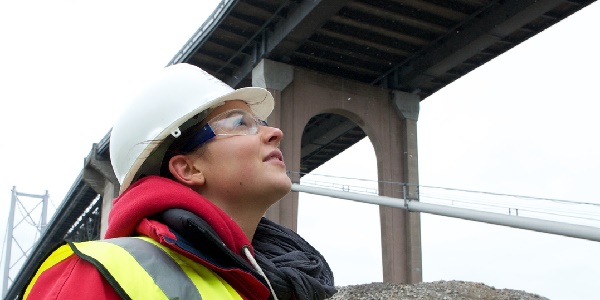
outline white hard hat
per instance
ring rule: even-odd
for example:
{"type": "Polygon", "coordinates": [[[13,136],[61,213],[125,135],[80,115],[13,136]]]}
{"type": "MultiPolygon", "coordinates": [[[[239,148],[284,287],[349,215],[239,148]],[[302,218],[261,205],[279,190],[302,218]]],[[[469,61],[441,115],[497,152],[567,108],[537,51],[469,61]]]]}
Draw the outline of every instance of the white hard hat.
{"type": "MultiPolygon", "coordinates": [[[[164,154],[150,155],[169,134],[178,137],[185,128],[179,128],[185,123],[187,128],[192,125],[185,122],[195,116],[207,110],[218,106],[229,100],[241,100],[246,102],[254,114],[260,119],[265,120],[273,110],[274,100],[272,96],[266,89],[255,87],[242,88],[235,90],[221,81],[197,67],[183,63],[165,67],[156,79],[150,82],[133,100],[117,120],[111,131],[110,144],[110,157],[114,172],[121,185],[121,193],[142,174],[149,175],[153,174],[158,175],[164,154]]],[[[194,122],[200,122],[203,116],[194,122]]]]}

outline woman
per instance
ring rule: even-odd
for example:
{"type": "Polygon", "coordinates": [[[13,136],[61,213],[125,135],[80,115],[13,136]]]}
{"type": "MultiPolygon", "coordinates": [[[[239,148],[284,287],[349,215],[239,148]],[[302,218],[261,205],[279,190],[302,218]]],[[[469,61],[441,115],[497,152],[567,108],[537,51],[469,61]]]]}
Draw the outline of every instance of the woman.
{"type": "Polygon", "coordinates": [[[244,88],[235,90],[198,68],[184,63],[168,67],[130,104],[111,131],[110,151],[113,168],[121,186],[121,195],[114,200],[104,241],[64,244],[48,257],[23,293],[25,299],[325,299],[335,294],[332,273],[323,257],[297,234],[262,217],[268,208],[290,191],[291,184],[279,146],[283,133],[278,128],[268,127],[264,121],[272,111],[274,102],[270,93],[262,88],[244,88]]]}

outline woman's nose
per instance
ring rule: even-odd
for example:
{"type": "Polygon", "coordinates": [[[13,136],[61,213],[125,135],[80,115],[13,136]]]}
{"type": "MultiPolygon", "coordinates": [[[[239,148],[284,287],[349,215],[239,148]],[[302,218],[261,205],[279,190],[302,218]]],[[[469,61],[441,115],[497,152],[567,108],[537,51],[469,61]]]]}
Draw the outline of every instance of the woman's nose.
{"type": "Polygon", "coordinates": [[[264,134],[263,136],[265,143],[271,144],[273,143],[279,145],[283,137],[283,133],[281,129],[275,127],[263,126],[264,130],[264,134]]]}

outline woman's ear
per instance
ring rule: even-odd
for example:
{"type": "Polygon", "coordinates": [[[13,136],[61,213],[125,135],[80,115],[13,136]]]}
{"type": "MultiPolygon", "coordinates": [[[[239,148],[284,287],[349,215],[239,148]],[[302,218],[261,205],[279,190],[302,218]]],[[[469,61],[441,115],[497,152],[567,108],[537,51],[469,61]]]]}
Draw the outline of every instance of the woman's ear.
{"type": "Polygon", "coordinates": [[[195,167],[193,157],[186,155],[174,155],[169,161],[169,170],[176,180],[188,186],[192,187],[194,186],[199,187],[204,185],[205,181],[204,175],[200,170],[195,167]]]}

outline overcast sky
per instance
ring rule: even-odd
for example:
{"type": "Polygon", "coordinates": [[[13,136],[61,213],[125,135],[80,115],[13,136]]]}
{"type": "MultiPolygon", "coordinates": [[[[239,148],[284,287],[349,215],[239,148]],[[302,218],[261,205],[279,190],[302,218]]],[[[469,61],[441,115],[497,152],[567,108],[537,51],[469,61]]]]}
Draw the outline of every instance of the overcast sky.
{"type": "MultiPolygon", "coordinates": [[[[12,186],[25,193],[42,194],[48,189],[54,206],[58,206],[80,171],[93,143],[97,142],[108,132],[122,104],[150,72],[165,66],[201,24],[218,1],[105,1],[96,5],[72,1],[0,2],[0,126],[2,133],[0,163],[0,220],[6,219],[12,186]]],[[[600,203],[600,191],[596,188],[600,167],[598,132],[600,122],[596,115],[600,108],[597,71],[600,67],[598,34],[600,6],[595,3],[456,81],[422,102],[418,125],[419,179],[422,185],[600,203]]],[[[422,214],[423,280],[464,280],[480,282],[496,287],[525,290],[554,299],[593,299],[597,297],[597,280],[600,276],[600,243],[422,214]]],[[[378,213],[375,206],[305,195],[300,196],[299,232],[326,256],[334,271],[338,286],[381,281],[381,266],[378,213]],[[334,220],[324,218],[331,209],[341,211],[334,220]]],[[[375,157],[370,142],[364,140],[314,173],[376,179],[375,157]]],[[[0,225],[3,242],[6,225],[4,221],[0,225]]]]}

